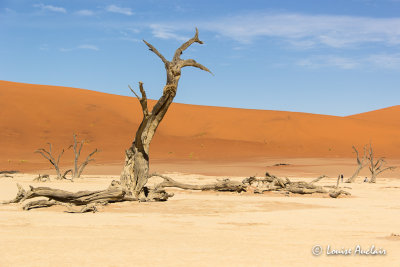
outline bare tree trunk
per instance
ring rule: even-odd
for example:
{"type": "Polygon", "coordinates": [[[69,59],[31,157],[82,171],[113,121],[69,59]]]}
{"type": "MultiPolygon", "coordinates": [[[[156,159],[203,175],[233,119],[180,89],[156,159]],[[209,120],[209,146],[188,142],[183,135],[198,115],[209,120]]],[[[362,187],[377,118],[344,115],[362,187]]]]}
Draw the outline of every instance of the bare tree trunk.
{"type": "Polygon", "coordinates": [[[360,159],[359,154],[355,146],[352,146],[352,147],[356,154],[357,164],[357,168],[356,170],[351,177],[346,180],[346,183],[353,183],[358,176],[360,172],[364,167],[364,162],[366,159],[366,146],[364,146],[364,154],[362,158],[363,159],[360,159]]]}
{"type": "Polygon", "coordinates": [[[40,154],[45,158],[52,164],[56,171],[57,177],[57,179],[67,179],[66,176],[72,170],[66,170],[62,175],[59,166],[59,161],[65,150],[63,149],[61,153],[59,155],[57,159],[57,160],[53,157],[52,152],[52,145],[51,143],[47,143],[49,144],[49,151],[45,150],[44,148],[40,148],[34,152],[40,154]]]}
{"type": "Polygon", "coordinates": [[[139,82],[139,86],[141,97],[138,96],[132,88],[130,88],[139,100],[143,113],[143,119],[138,129],[134,140],[130,148],[126,152],[125,163],[120,178],[122,183],[132,195],[138,197],[146,184],[149,177],[149,147],[157,128],[164,117],[176,94],[179,81],[181,74],[181,68],[188,66],[192,66],[211,73],[207,68],[192,59],[183,60],[180,57],[184,50],[194,43],[202,44],[198,37],[198,31],[196,27],[195,36],[180,46],[175,53],[172,61],[169,61],[153,46],[144,40],[147,47],[161,59],[165,66],[167,76],[167,80],[163,90],[163,94],[150,113],[147,106],[147,97],[142,82],[139,82]]]}
{"type": "Polygon", "coordinates": [[[73,134],[74,144],[73,143],[74,157],[74,168],[72,172],[72,177],[75,178],[80,178],[82,173],[84,169],[88,164],[90,162],[95,160],[91,158],[98,150],[97,148],[92,152],[88,155],[84,162],[82,162],[80,166],[78,163],[80,155],[84,142],[84,140],[83,139],[80,143],[79,149],[77,148],[77,144],[78,142],[76,138],[76,134],[73,134]]]}
{"type": "Polygon", "coordinates": [[[383,172],[389,170],[394,170],[396,167],[391,166],[387,167],[385,167],[386,162],[384,158],[379,158],[375,163],[373,148],[372,149],[372,145],[370,142],[367,158],[369,162],[369,168],[371,175],[370,183],[376,183],[376,177],[383,172]]]}

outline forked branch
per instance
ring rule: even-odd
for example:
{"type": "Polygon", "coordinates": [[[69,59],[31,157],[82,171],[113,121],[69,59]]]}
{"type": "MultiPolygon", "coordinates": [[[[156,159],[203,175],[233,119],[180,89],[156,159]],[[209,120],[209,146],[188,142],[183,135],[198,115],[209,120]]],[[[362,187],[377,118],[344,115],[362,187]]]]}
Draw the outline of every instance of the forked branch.
{"type": "Polygon", "coordinates": [[[170,62],[165,59],[165,58],[154,46],[147,42],[148,41],[143,40],[143,41],[149,48],[149,50],[156,54],[164,63],[166,65],[170,62]]]}
{"type": "Polygon", "coordinates": [[[367,146],[364,146],[363,151],[363,157],[360,159],[359,153],[355,146],[352,146],[352,147],[356,154],[357,165],[357,169],[355,171],[352,176],[345,181],[346,183],[350,183],[354,182],[357,177],[362,169],[365,167],[365,162],[367,158],[367,146]]]}
{"type": "Polygon", "coordinates": [[[72,177],[74,178],[78,178],[82,176],[81,175],[84,169],[88,164],[90,162],[95,160],[91,158],[93,155],[99,151],[97,148],[87,156],[87,157],[79,166],[79,159],[84,142],[84,140],[81,141],[79,149],[77,149],[77,145],[78,141],[77,142],[76,134],[73,134],[74,141],[73,148],[75,157],[74,158],[74,169],[72,173],[72,177]]]}
{"type": "Polygon", "coordinates": [[[203,44],[203,42],[199,39],[198,34],[198,30],[196,26],[195,34],[194,37],[193,37],[179,47],[176,51],[173,58],[172,62],[176,63],[181,60],[180,57],[183,52],[184,51],[191,45],[195,42],[201,44],[203,44]]]}
{"type": "Polygon", "coordinates": [[[49,148],[48,152],[46,149],[42,148],[37,149],[35,152],[36,153],[40,154],[45,158],[52,164],[56,171],[57,177],[57,179],[65,179],[65,176],[68,171],[63,174],[65,175],[62,175],[59,167],[59,163],[60,159],[63,154],[65,150],[63,149],[59,155],[58,154],[57,160],[53,157],[52,152],[52,144],[48,142],[49,148]]]}
{"type": "Polygon", "coordinates": [[[143,87],[143,82],[139,82],[139,89],[141,93],[142,97],[138,97],[140,96],[128,85],[129,88],[132,92],[138,99],[141,105],[142,110],[145,117],[149,115],[149,113],[147,105],[147,96],[145,91],[143,87]]]}
{"type": "Polygon", "coordinates": [[[389,170],[393,170],[397,167],[391,166],[385,167],[386,163],[385,159],[383,158],[379,158],[379,159],[375,161],[374,156],[373,147],[372,149],[372,144],[370,143],[368,151],[367,158],[369,166],[368,166],[371,173],[371,176],[370,183],[376,183],[376,177],[383,172],[389,170]]]}
{"type": "Polygon", "coordinates": [[[180,77],[181,68],[189,66],[198,68],[202,70],[206,71],[212,74],[212,72],[206,67],[192,59],[182,60],[180,57],[184,51],[194,43],[204,44],[199,38],[198,35],[198,30],[196,27],[196,31],[194,37],[193,37],[179,47],[175,52],[172,61],[168,61],[154,46],[147,42],[148,41],[143,40],[145,44],[149,47],[149,50],[156,54],[163,62],[165,66],[167,73],[167,84],[175,84],[177,87],[177,83],[180,77]]]}
{"type": "Polygon", "coordinates": [[[186,60],[182,60],[180,63],[181,68],[183,67],[190,66],[195,67],[208,72],[213,75],[213,73],[206,67],[192,59],[188,59],[186,60]]]}
{"type": "Polygon", "coordinates": [[[88,155],[84,162],[82,162],[78,169],[78,172],[77,177],[79,178],[81,176],[84,169],[89,163],[90,162],[95,160],[91,158],[95,153],[99,152],[100,151],[96,148],[95,150],[88,155]]]}

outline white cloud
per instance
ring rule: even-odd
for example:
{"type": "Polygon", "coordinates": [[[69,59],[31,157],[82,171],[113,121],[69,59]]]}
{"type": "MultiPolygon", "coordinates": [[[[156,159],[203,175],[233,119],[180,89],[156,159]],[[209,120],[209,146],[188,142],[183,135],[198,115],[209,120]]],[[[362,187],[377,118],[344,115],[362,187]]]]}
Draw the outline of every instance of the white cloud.
{"type": "Polygon", "coordinates": [[[360,64],[357,60],[350,58],[329,55],[327,56],[316,56],[305,59],[299,60],[296,64],[300,66],[311,68],[333,67],[335,67],[348,70],[349,69],[354,69],[360,65],[360,64]]]}
{"type": "Polygon", "coordinates": [[[174,27],[167,26],[165,25],[155,24],[151,24],[150,27],[152,29],[152,33],[154,37],[160,38],[163,39],[175,39],[181,41],[186,41],[188,38],[184,36],[174,33],[174,27]]]}
{"type": "Polygon", "coordinates": [[[107,6],[105,10],[109,12],[122,14],[130,16],[134,14],[131,9],[132,8],[125,8],[119,7],[115,5],[111,5],[107,6]]]}
{"type": "Polygon", "coordinates": [[[136,43],[137,42],[141,42],[141,40],[136,38],[126,37],[121,37],[120,39],[122,40],[136,43]]]}
{"type": "Polygon", "coordinates": [[[80,49],[87,50],[99,51],[100,50],[97,46],[89,44],[83,44],[76,47],[72,48],[60,48],[59,51],[64,52],[69,52],[71,51],[80,49]]]}
{"type": "Polygon", "coordinates": [[[76,15],[85,16],[93,16],[95,13],[91,10],[79,10],[75,12],[76,15]]]}
{"type": "Polygon", "coordinates": [[[64,52],[68,52],[74,50],[70,48],[60,48],[59,51],[64,52]]]}
{"type": "MultiPolygon", "coordinates": [[[[347,48],[365,44],[382,44],[390,46],[395,46],[400,44],[400,17],[388,18],[359,17],[353,16],[325,15],[314,15],[283,13],[277,13],[260,12],[241,15],[229,16],[203,21],[192,21],[188,22],[182,21],[159,23],[164,28],[157,28],[160,30],[167,29],[167,31],[161,31],[160,36],[170,36],[175,35],[182,30],[186,31],[193,30],[195,24],[201,30],[205,30],[214,33],[220,37],[233,39],[244,44],[251,43],[260,38],[266,37],[284,41],[293,46],[303,48],[311,48],[317,46],[322,46],[334,48],[347,48]]],[[[154,29],[154,24],[149,26],[154,29]]]]}
{"type": "Polygon", "coordinates": [[[51,12],[67,13],[66,9],[62,7],[60,7],[49,5],[45,5],[41,3],[40,4],[36,4],[33,6],[41,9],[44,10],[53,11],[51,12]]]}
{"type": "Polygon", "coordinates": [[[260,37],[268,37],[283,38],[289,41],[301,42],[305,42],[309,44],[318,44],[336,48],[342,48],[364,43],[384,43],[388,45],[396,45],[400,44],[400,18],[379,18],[339,16],[314,15],[257,13],[257,14],[246,15],[222,18],[214,21],[202,23],[202,27],[208,30],[244,43],[251,42],[260,37]]]}
{"type": "Polygon", "coordinates": [[[392,54],[384,53],[386,54],[374,54],[368,55],[361,57],[343,57],[331,55],[312,56],[308,58],[302,59],[297,61],[296,65],[309,68],[316,69],[329,67],[333,67],[347,70],[363,68],[364,69],[385,69],[400,70],[400,53],[396,53],[392,54]]]}
{"type": "Polygon", "coordinates": [[[99,48],[97,46],[88,44],[82,44],[84,45],[80,45],[76,48],[81,49],[85,49],[90,50],[99,51],[99,48]]]}
{"type": "Polygon", "coordinates": [[[127,28],[124,30],[120,30],[119,33],[123,36],[119,38],[119,39],[132,42],[139,42],[142,41],[138,38],[132,37],[135,35],[141,32],[140,31],[140,30],[136,28],[127,28]]]}
{"type": "Polygon", "coordinates": [[[400,71],[400,54],[398,53],[396,54],[379,54],[371,55],[367,57],[366,61],[376,66],[378,66],[382,68],[391,69],[399,69],[400,71]]]}
{"type": "Polygon", "coordinates": [[[49,45],[47,44],[41,44],[39,47],[39,49],[45,51],[43,50],[48,50],[49,49],[49,45]]]}

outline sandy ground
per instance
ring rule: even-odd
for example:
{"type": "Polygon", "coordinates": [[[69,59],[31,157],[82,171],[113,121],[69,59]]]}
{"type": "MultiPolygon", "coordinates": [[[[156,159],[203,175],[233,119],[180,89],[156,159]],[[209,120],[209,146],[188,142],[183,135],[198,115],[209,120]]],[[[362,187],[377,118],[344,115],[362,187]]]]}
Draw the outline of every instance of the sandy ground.
{"type": "MultiPolygon", "coordinates": [[[[65,207],[55,207],[22,212],[20,205],[0,206],[0,266],[279,266],[399,266],[400,237],[390,234],[400,234],[400,179],[380,178],[377,184],[354,183],[350,185],[352,197],[335,199],[320,197],[285,197],[276,193],[260,195],[172,190],[176,195],[165,203],[119,203],[106,206],[99,213],[77,214],[64,213],[65,207]],[[354,248],[358,245],[367,250],[371,245],[386,250],[387,255],[354,255],[354,248]],[[353,249],[353,255],[325,255],[328,244],[333,249],[353,249]],[[313,257],[311,250],[314,245],[322,245],[323,255],[313,257]]],[[[12,199],[17,191],[15,183],[20,183],[24,186],[50,186],[72,191],[87,189],[93,190],[106,188],[114,175],[88,175],[75,182],[53,182],[43,183],[31,182],[33,175],[19,174],[12,178],[0,178],[0,200],[12,199]]],[[[207,183],[219,177],[210,176],[170,173],[175,179],[189,183],[207,183]]],[[[334,177],[321,181],[322,184],[335,184],[334,177]]]]}

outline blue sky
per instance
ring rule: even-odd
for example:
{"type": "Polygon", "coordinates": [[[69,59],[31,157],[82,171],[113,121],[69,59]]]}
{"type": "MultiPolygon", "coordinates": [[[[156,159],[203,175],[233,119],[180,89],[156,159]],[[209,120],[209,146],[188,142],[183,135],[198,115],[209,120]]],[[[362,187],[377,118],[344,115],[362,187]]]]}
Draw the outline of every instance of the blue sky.
{"type": "Polygon", "coordinates": [[[75,87],[122,95],[131,95],[127,85],[135,86],[142,80],[150,98],[157,98],[161,95],[165,77],[163,63],[140,41],[144,38],[170,59],[178,46],[193,35],[197,25],[203,45],[195,44],[184,53],[182,58],[192,58],[208,67],[215,75],[195,69],[184,68],[175,102],[194,104],[259,109],[295,111],[344,116],[400,104],[400,0],[266,0],[226,1],[156,0],[144,1],[68,0],[46,1],[18,0],[0,0],[0,80],[75,87]]]}

